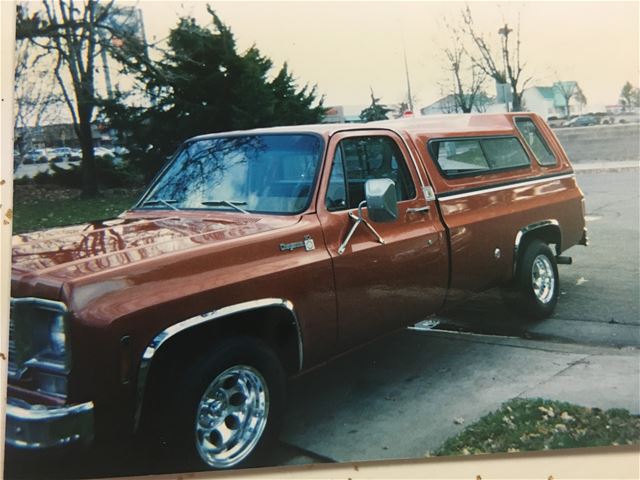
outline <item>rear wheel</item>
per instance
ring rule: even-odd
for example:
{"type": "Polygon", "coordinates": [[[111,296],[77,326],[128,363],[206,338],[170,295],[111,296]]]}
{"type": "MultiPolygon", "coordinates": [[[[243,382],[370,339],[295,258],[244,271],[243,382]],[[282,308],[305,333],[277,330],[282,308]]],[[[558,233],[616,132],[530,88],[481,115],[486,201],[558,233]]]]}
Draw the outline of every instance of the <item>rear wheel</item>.
{"type": "Polygon", "coordinates": [[[502,291],[503,297],[507,305],[518,314],[530,320],[539,320],[549,317],[555,309],[559,293],[559,278],[555,256],[547,244],[539,240],[532,240],[526,247],[517,264],[515,277],[511,285],[504,287],[502,291]]]}
{"type": "Polygon", "coordinates": [[[279,360],[275,353],[260,341],[249,337],[238,337],[222,342],[197,358],[181,374],[173,389],[171,400],[164,411],[165,419],[169,419],[166,432],[163,436],[181,458],[187,459],[188,467],[200,469],[228,469],[240,467],[259,466],[275,440],[281,423],[285,392],[285,376],[279,360]]]}

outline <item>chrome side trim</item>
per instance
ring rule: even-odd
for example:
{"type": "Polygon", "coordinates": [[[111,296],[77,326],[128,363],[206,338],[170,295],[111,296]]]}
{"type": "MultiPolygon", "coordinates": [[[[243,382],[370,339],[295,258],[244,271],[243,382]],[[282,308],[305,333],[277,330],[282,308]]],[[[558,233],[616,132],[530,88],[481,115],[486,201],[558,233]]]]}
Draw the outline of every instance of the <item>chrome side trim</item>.
{"type": "Polygon", "coordinates": [[[9,399],[6,410],[6,443],[16,448],[25,449],[39,449],[66,445],[79,442],[87,442],[93,439],[94,431],[93,402],[89,402],[61,407],[45,407],[41,405],[30,405],[18,400],[9,399]]]}
{"type": "Polygon", "coordinates": [[[177,323],[167,328],[154,337],[143,353],[138,371],[137,382],[137,394],[134,418],[134,431],[138,430],[141,417],[145,389],[152,361],[156,353],[165,342],[176,335],[186,330],[202,324],[232,315],[269,307],[278,307],[287,309],[293,316],[298,338],[298,371],[302,370],[303,364],[303,346],[302,331],[292,302],[286,299],[272,298],[265,298],[241,303],[221,308],[177,323]]]}
{"type": "Polygon", "coordinates": [[[516,269],[518,257],[519,250],[522,239],[526,234],[534,230],[549,226],[553,226],[558,228],[559,232],[561,233],[560,225],[558,221],[554,219],[548,219],[538,222],[534,223],[522,228],[516,233],[514,245],[513,270],[514,274],[516,269]]]}
{"type": "Polygon", "coordinates": [[[574,177],[576,175],[572,173],[570,174],[561,175],[528,181],[524,182],[520,182],[492,187],[485,188],[463,193],[450,195],[438,195],[438,199],[442,202],[457,199],[504,190],[519,187],[523,187],[565,179],[574,177]]]}

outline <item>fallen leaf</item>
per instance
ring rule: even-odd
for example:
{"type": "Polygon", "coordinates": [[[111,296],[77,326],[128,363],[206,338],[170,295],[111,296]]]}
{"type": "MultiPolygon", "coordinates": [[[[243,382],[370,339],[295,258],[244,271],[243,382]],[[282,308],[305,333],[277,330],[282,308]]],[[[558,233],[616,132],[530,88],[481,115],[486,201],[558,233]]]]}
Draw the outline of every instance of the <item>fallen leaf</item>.
{"type": "Polygon", "coordinates": [[[575,419],[565,411],[560,415],[560,417],[563,421],[568,422],[574,421],[575,419]]]}

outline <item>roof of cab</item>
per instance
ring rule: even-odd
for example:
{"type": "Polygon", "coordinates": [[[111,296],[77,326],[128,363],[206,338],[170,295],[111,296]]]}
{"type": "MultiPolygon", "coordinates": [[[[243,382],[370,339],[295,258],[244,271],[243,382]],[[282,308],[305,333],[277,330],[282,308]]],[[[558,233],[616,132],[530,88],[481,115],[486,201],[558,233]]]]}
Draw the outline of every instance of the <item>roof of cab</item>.
{"type": "Polygon", "coordinates": [[[223,132],[198,136],[190,140],[197,140],[219,136],[233,135],[289,133],[300,133],[304,132],[315,133],[325,136],[331,136],[337,132],[378,129],[388,129],[398,131],[405,131],[410,134],[432,136],[463,134],[511,134],[514,130],[514,126],[511,120],[512,116],[532,116],[531,112],[525,113],[457,114],[432,115],[423,117],[405,118],[364,123],[332,124],[319,124],[273,127],[239,131],[223,132]]]}

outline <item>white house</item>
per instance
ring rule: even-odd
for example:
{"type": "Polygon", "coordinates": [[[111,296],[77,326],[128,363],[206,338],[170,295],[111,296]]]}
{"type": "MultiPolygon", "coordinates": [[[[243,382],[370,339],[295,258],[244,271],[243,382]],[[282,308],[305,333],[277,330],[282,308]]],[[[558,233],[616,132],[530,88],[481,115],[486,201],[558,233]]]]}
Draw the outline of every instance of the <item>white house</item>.
{"type": "Polygon", "coordinates": [[[522,98],[524,110],[534,112],[546,119],[552,116],[561,117],[567,116],[566,107],[566,96],[570,94],[569,105],[570,113],[577,112],[580,107],[574,96],[578,88],[577,82],[573,81],[556,82],[550,87],[542,86],[531,87],[524,90],[522,98]]]}

